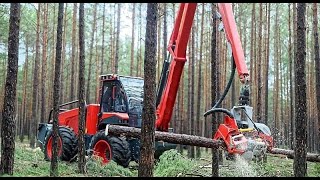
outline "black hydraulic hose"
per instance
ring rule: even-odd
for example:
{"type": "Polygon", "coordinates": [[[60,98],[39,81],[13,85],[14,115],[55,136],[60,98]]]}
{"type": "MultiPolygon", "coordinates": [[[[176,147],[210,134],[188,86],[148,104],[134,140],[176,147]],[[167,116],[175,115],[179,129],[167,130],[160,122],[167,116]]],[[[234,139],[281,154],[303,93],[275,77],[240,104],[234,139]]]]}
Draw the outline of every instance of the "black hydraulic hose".
{"type": "Polygon", "coordinates": [[[210,113],[221,112],[227,114],[230,118],[234,118],[233,114],[228,110],[224,108],[212,108],[210,111],[209,109],[210,113]]]}
{"type": "Polygon", "coordinates": [[[167,82],[168,75],[169,71],[168,72],[169,66],[171,61],[170,60],[171,57],[170,52],[167,57],[163,63],[162,72],[161,70],[160,80],[157,91],[156,102],[156,106],[157,108],[160,103],[163,92],[164,89],[167,82]]]}
{"type": "Polygon", "coordinates": [[[233,56],[232,57],[232,71],[227,85],[222,95],[212,108],[206,112],[205,112],[204,116],[206,117],[206,116],[215,112],[217,112],[213,110],[218,107],[226,96],[232,84],[234,78],[236,66],[236,64],[235,64],[233,56]]]}
{"type": "Polygon", "coordinates": [[[263,134],[262,130],[257,127],[255,123],[250,117],[247,113],[245,109],[241,109],[252,123],[253,123],[254,128],[259,132],[262,132],[263,134]]]}

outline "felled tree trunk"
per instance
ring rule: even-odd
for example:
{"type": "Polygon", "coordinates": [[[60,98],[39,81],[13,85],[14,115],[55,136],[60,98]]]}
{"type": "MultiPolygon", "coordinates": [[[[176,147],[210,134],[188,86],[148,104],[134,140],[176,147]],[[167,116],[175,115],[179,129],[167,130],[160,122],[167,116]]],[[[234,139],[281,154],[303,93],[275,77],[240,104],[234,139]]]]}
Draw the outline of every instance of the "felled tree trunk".
{"type": "MultiPolygon", "coordinates": [[[[224,142],[215,140],[208,138],[197,136],[182,134],[171,133],[167,132],[155,131],[155,140],[158,141],[162,141],[177,144],[189,145],[202,147],[213,148],[225,147],[225,146],[224,142]]],[[[140,138],[141,134],[141,130],[140,128],[128,127],[113,125],[109,125],[108,129],[108,133],[114,135],[119,135],[121,134],[127,136],[138,138],[140,138]]]]}
{"type": "MultiPolygon", "coordinates": [[[[293,159],[294,157],[294,151],[292,150],[281,149],[277,148],[273,148],[269,153],[274,154],[280,154],[287,155],[288,158],[293,159]]],[[[307,153],[307,161],[314,162],[320,162],[320,155],[318,154],[311,153],[307,153]]]]}

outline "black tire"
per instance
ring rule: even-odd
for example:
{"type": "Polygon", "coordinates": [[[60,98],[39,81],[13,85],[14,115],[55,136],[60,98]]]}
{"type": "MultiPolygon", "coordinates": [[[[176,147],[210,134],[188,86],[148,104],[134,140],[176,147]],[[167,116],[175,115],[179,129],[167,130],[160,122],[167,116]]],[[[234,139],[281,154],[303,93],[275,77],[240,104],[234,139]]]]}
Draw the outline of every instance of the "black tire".
{"type": "Polygon", "coordinates": [[[108,136],[105,135],[105,130],[101,130],[98,132],[93,136],[89,146],[90,150],[89,151],[89,155],[92,156],[94,151],[94,148],[97,142],[101,140],[102,140],[108,143],[111,149],[111,156],[112,160],[116,162],[117,164],[122,166],[124,167],[128,167],[131,160],[131,153],[128,142],[124,137],[108,136]]]}
{"type": "MultiPolygon", "coordinates": [[[[62,142],[62,152],[59,156],[58,154],[58,159],[62,160],[63,161],[67,161],[71,162],[75,160],[76,160],[76,156],[78,151],[77,145],[78,147],[78,140],[76,135],[74,131],[68,127],[60,126],[59,129],[59,137],[62,142]]],[[[51,161],[51,157],[49,157],[48,148],[48,143],[50,138],[52,138],[52,135],[53,131],[50,131],[47,135],[45,139],[44,151],[45,159],[46,160],[51,161]]]]}

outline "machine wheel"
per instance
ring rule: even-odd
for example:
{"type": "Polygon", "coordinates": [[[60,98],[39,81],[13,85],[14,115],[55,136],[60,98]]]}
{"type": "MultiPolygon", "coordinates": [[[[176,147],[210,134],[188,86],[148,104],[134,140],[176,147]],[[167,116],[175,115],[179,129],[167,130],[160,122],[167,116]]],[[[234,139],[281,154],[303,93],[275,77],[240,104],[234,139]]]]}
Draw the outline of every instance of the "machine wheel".
{"type": "Polygon", "coordinates": [[[120,165],[124,167],[128,167],[129,164],[131,159],[131,153],[130,151],[129,144],[126,139],[122,137],[108,136],[105,135],[105,130],[101,130],[93,136],[89,146],[90,148],[90,156],[94,155],[96,156],[100,156],[102,159],[102,163],[106,164],[107,163],[111,160],[115,161],[118,165],[120,165]]]}
{"type": "MultiPolygon", "coordinates": [[[[78,141],[76,135],[73,130],[67,127],[60,126],[59,128],[58,147],[58,159],[65,161],[73,161],[77,158],[73,158],[77,155],[78,148],[77,147],[78,141]]],[[[44,150],[45,159],[49,161],[51,160],[52,156],[52,149],[53,139],[52,135],[53,131],[50,131],[46,137],[45,143],[44,150]]]]}

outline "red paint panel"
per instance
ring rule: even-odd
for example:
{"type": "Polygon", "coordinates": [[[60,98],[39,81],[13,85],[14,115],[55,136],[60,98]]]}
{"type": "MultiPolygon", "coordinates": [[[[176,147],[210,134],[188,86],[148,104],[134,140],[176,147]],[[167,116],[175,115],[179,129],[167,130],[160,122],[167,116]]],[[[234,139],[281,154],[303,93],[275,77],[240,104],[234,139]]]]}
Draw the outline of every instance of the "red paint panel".
{"type": "Polygon", "coordinates": [[[224,29],[227,39],[231,45],[232,51],[237,69],[240,79],[244,76],[248,76],[249,74],[245,61],[244,53],[240,39],[237,28],[233,12],[232,11],[232,4],[230,3],[218,3],[219,11],[222,17],[222,21],[224,26],[224,29]]]}
{"type": "Polygon", "coordinates": [[[89,104],[87,107],[86,124],[86,134],[93,135],[97,132],[98,115],[100,109],[100,105],[98,104],[89,104]]]}
{"type": "Polygon", "coordinates": [[[172,56],[172,61],[169,68],[168,80],[163,93],[162,98],[157,108],[157,113],[156,128],[163,131],[167,131],[169,123],[171,119],[173,109],[179,85],[180,80],[184,65],[186,61],[186,50],[190,34],[196,8],[197,3],[181,3],[179,9],[169,44],[169,52],[172,56]],[[172,51],[174,44],[175,46],[174,51],[172,51]]]}

